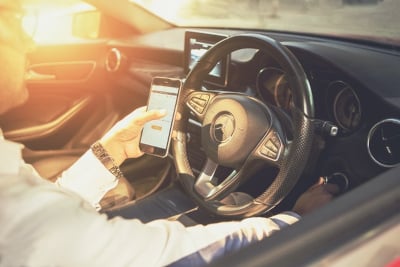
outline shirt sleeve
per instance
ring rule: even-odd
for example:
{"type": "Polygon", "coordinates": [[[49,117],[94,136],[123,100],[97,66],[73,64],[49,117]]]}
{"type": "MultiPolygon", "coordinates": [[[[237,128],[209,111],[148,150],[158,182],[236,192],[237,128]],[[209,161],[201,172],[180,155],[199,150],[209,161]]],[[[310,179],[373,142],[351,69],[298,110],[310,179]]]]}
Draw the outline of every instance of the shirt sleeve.
{"type": "Polygon", "coordinates": [[[100,201],[108,191],[112,189],[117,185],[118,181],[115,176],[110,173],[105,167],[94,155],[89,149],[82,157],[67,170],[62,175],[56,182],[57,185],[70,190],[80,195],[84,199],[97,209],[101,208],[99,204],[100,201]]]}
{"type": "Polygon", "coordinates": [[[293,212],[285,212],[269,218],[259,217],[249,218],[241,221],[231,222],[223,222],[215,224],[211,224],[206,226],[197,226],[192,229],[188,229],[189,234],[193,230],[193,238],[195,241],[192,248],[189,241],[185,245],[192,250],[189,254],[188,251],[183,255],[177,255],[178,260],[173,261],[169,266],[204,266],[215,260],[228,254],[239,250],[251,244],[261,240],[269,236],[275,232],[283,228],[296,222],[300,219],[299,215],[293,212]]]}
{"type": "MultiPolygon", "coordinates": [[[[34,227],[34,240],[24,244],[23,250],[30,250],[28,265],[33,266],[92,266],[203,266],[228,253],[236,251],[248,245],[264,238],[285,226],[295,222],[297,218],[289,214],[280,214],[271,218],[251,218],[241,221],[224,222],[202,226],[186,227],[176,221],[158,220],[145,224],[136,219],[125,220],[120,217],[108,220],[106,216],[98,213],[94,209],[86,209],[79,198],[67,199],[64,194],[57,194],[57,192],[48,192],[53,198],[52,202],[42,206],[39,213],[33,214],[28,219],[30,228],[34,227]]],[[[43,191],[41,197],[46,197],[43,191]]],[[[22,255],[21,250],[15,250],[22,255]]]]}
{"type": "Polygon", "coordinates": [[[110,220],[106,215],[96,212],[88,203],[75,193],[41,179],[32,173],[30,169],[24,168],[23,172],[18,175],[8,175],[0,178],[0,199],[1,207],[0,248],[2,259],[0,266],[155,266],[203,266],[216,259],[266,237],[278,230],[297,221],[299,217],[293,213],[284,213],[268,218],[259,217],[242,220],[187,227],[176,221],[156,220],[146,224],[137,219],[124,219],[118,216],[110,220]]]}

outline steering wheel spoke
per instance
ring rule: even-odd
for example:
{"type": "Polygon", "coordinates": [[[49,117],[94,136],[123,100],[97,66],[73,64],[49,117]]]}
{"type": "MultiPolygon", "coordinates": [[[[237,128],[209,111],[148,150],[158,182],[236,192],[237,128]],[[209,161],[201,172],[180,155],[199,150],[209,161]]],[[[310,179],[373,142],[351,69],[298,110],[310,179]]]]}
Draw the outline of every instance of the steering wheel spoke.
{"type": "Polygon", "coordinates": [[[212,195],[215,188],[214,181],[214,175],[218,167],[218,164],[209,159],[208,158],[202,171],[197,178],[197,179],[194,185],[194,189],[202,198],[207,199],[212,195]]]}
{"type": "Polygon", "coordinates": [[[186,99],[186,105],[200,122],[202,122],[211,101],[217,94],[212,92],[195,91],[191,93],[190,93],[186,99]]]}
{"type": "Polygon", "coordinates": [[[216,171],[219,166],[218,164],[209,159],[208,159],[200,175],[198,176],[194,185],[194,189],[201,198],[207,201],[221,200],[234,191],[241,183],[244,180],[250,175],[251,171],[247,172],[248,169],[244,166],[238,171],[234,169],[222,182],[218,183],[218,179],[214,176],[216,171]]]}

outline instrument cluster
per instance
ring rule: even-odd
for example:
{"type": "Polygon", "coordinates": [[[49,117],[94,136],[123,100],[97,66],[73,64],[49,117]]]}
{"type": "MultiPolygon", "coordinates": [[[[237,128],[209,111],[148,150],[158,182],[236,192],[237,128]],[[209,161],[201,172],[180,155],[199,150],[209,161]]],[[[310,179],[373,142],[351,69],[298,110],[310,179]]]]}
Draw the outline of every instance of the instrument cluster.
{"type": "Polygon", "coordinates": [[[269,67],[261,69],[257,76],[256,87],[258,93],[263,100],[267,103],[269,103],[281,108],[288,110],[293,101],[292,96],[292,91],[290,87],[289,82],[287,81],[285,72],[279,68],[273,67],[269,67]]]}

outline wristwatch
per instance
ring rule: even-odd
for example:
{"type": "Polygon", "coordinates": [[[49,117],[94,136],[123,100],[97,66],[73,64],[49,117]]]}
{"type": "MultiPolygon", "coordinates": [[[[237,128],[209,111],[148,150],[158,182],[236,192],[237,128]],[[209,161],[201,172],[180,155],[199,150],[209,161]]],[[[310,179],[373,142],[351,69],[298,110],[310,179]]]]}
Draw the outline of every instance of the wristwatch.
{"type": "Polygon", "coordinates": [[[119,179],[124,176],[120,169],[115,163],[113,159],[99,142],[95,142],[92,146],[91,144],[91,149],[93,153],[104,166],[118,179],[119,179]]]}

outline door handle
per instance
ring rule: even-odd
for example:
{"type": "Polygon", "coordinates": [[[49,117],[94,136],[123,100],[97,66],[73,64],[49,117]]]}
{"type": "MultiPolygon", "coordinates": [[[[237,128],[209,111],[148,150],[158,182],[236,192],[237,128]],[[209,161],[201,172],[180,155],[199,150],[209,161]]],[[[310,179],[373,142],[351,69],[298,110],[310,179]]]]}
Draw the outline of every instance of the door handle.
{"type": "Polygon", "coordinates": [[[27,81],[49,81],[56,80],[56,78],[57,78],[55,74],[42,74],[37,72],[33,70],[29,70],[26,75],[27,75],[26,77],[27,81]]]}

